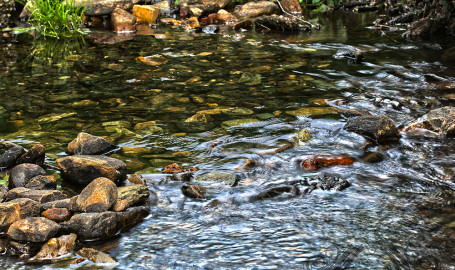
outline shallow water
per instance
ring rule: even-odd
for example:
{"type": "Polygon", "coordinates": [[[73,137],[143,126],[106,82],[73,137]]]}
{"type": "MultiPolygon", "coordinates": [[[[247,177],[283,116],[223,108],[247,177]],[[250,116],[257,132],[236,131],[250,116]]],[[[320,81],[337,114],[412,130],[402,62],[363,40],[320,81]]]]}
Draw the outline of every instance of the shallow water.
{"type": "MultiPolygon", "coordinates": [[[[16,60],[0,78],[0,107],[0,137],[28,147],[38,142],[46,146],[49,164],[55,164],[55,159],[65,155],[66,145],[82,131],[104,137],[124,148],[112,155],[128,163],[130,173],[139,172],[149,181],[149,187],[159,195],[158,203],[145,221],[108,243],[89,243],[106,251],[119,262],[118,269],[338,269],[454,269],[455,229],[453,139],[404,137],[392,145],[363,148],[366,141],[362,136],[341,129],[347,119],[327,109],[322,100],[338,101],[339,106],[368,110],[375,114],[387,114],[400,126],[435,108],[453,104],[454,72],[451,64],[440,57],[452,41],[410,42],[401,38],[401,32],[378,32],[366,28],[376,17],[366,14],[334,14],[315,19],[323,26],[320,32],[289,35],[269,33],[221,31],[216,35],[187,33],[177,29],[161,28],[153,30],[155,35],[138,35],[114,44],[104,33],[94,33],[86,41],[60,44],[31,43],[26,36],[19,36],[15,45],[16,60]],[[345,154],[356,158],[354,165],[328,168],[322,171],[337,174],[351,183],[351,187],[339,192],[316,190],[305,196],[284,196],[251,203],[245,198],[272,182],[287,181],[313,175],[297,169],[295,159],[313,153],[345,154]],[[181,183],[154,185],[159,169],[174,162],[199,167],[201,173],[216,170],[235,170],[248,158],[257,161],[259,166],[238,171],[243,177],[238,187],[229,188],[210,184],[209,198],[219,198],[222,204],[214,208],[202,208],[207,201],[182,201],[181,183]],[[279,148],[302,128],[307,128],[314,137],[308,142],[274,155],[260,155],[260,151],[279,148]],[[349,65],[346,60],[332,57],[339,49],[360,49],[366,58],[362,64],[349,65]],[[201,110],[213,110],[207,122],[184,122],[201,110]],[[155,129],[144,133],[134,125],[148,121],[156,121],[155,129]],[[291,112],[304,107],[313,108],[310,115],[294,116],[291,112]],[[159,64],[151,66],[139,61],[137,57],[149,57],[159,64]],[[226,120],[253,119],[242,125],[233,125],[226,120]],[[378,158],[367,163],[364,157],[373,152],[378,158]],[[242,107],[242,112],[223,110],[233,107],[242,107]],[[125,121],[113,127],[111,121],[125,121]]],[[[5,268],[30,268],[13,258],[4,257],[0,263],[5,268]]]]}

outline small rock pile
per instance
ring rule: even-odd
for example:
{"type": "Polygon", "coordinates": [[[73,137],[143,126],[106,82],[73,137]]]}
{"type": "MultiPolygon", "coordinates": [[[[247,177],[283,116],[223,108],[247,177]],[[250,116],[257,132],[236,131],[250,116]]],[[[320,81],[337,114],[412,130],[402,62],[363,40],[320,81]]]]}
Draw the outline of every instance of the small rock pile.
{"type": "MultiPolygon", "coordinates": [[[[110,151],[115,147],[102,138],[81,132],[68,146],[67,152],[74,155],[57,159],[62,180],[84,187],[80,194],[70,197],[68,193],[57,189],[57,183],[54,177],[46,175],[45,152],[44,146],[37,144],[27,151],[22,147],[10,142],[1,142],[0,147],[4,150],[0,158],[0,166],[9,172],[8,189],[4,186],[0,195],[0,231],[6,233],[8,239],[1,239],[3,250],[0,251],[11,255],[34,256],[27,261],[33,263],[55,262],[61,256],[73,253],[76,246],[76,241],[104,239],[115,236],[120,231],[138,223],[149,214],[149,207],[145,206],[150,194],[148,187],[144,184],[134,184],[118,187],[127,177],[125,163],[117,159],[101,155],[110,151]],[[36,246],[41,247],[36,254],[36,246]]],[[[116,263],[107,254],[88,248],[84,248],[75,253],[80,256],[74,260],[73,264],[82,264],[87,260],[97,263],[116,263]]]]}

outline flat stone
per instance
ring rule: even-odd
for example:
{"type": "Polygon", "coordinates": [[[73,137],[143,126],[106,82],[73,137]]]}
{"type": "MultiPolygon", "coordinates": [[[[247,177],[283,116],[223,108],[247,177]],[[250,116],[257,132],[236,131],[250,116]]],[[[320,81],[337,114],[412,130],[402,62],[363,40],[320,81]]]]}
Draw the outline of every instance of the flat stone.
{"type": "Polygon", "coordinates": [[[97,155],[104,154],[112,150],[117,147],[101,137],[91,135],[87,133],[82,132],[78,134],[77,138],[69,143],[67,149],[67,153],[71,155],[97,155]]]}
{"type": "Polygon", "coordinates": [[[57,183],[55,177],[51,176],[41,175],[40,175],[33,177],[24,187],[26,188],[40,190],[51,190],[56,189],[57,183]]]}
{"type": "Polygon", "coordinates": [[[48,240],[55,235],[58,231],[60,227],[56,222],[50,220],[43,217],[30,217],[14,222],[9,228],[7,234],[10,238],[18,241],[37,242],[43,242],[48,240]]]}
{"type": "Polygon", "coordinates": [[[293,116],[304,115],[315,116],[326,115],[335,114],[339,114],[339,110],[335,108],[331,107],[306,107],[295,110],[289,111],[286,112],[286,113],[293,116]]]}
{"type": "Polygon", "coordinates": [[[75,204],[75,197],[71,198],[53,201],[41,204],[40,206],[40,210],[41,212],[54,208],[64,208],[73,211],[73,210],[76,211],[78,210],[72,205],[75,204]]]}
{"type": "Polygon", "coordinates": [[[52,263],[56,262],[60,260],[62,256],[73,253],[76,244],[77,234],[70,234],[68,235],[63,235],[57,238],[51,238],[47,243],[43,245],[38,253],[32,258],[27,261],[29,263],[52,263]]]}
{"type": "Polygon", "coordinates": [[[68,197],[62,192],[57,190],[38,190],[30,189],[23,187],[18,188],[10,189],[6,195],[4,199],[5,201],[9,201],[20,198],[26,198],[31,199],[40,203],[45,203],[64,199],[68,197]]]}
{"type": "Polygon", "coordinates": [[[101,264],[115,264],[116,262],[114,259],[105,253],[94,249],[92,248],[83,248],[76,253],[76,254],[94,263],[101,264]]]}
{"type": "Polygon", "coordinates": [[[126,200],[128,203],[127,207],[129,207],[142,204],[148,199],[150,195],[150,191],[146,185],[132,185],[128,186],[120,187],[116,190],[118,190],[118,194],[117,201],[119,201],[126,200]]]}
{"type": "Polygon", "coordinates": [[[104,212],[111,208],[116,202],[118,197],[116,185],[110,180],[106,178],[101,177],[94,180],[84,188],[76,200],[76,207],[84,212],[104,212]]]}
{"type": "Polygon", "coordinates": [[[280,11],[278,5],[272,2],[268,1],[260,1],[256,2],[250,2],[243,5],[236,13],[238,16],[246,18],[252,18],[257,17],[263,15],[279,14],[280,11]]]}
{"type": "Polygon", "coordinates": [[[405,126],[402,131],[408,135],[421,135],[430,137],[445,136],[451,137],[455,135],[455,107],[446,106],[446,107],[439,108],[432,110],[423,116],[413,121],[405,126]]]}
{"type": "Polygon", "coordinates": [[[42,216],[53,221],[58,222],[56,223],[67,221],[71,218],[72,214],[71,213],[68,209],[64,208],[51,208],[41,213],[42,216]]]}
{"type": "Polygon", "coordinates": [[[33,200],[25,198],[17,199],[4,203],[0,203],[0,231],[3,232],[8,230],[9,226],[15,222],[22,219],[29,217],[39,216],[40,212],[40,207],[39,203],[33,200]]]}
{"type": "Polygon", "coordinates": [[[194,179],[195,182],[201,182],[199,181],[208,182],[212,182],[225,183],[226,185],[233,186],[237,185],[237,184],[240,179],[239,175],[235,173],[231,172],[219,171],[213,171],[215,172],[204,173],[206,174],[197,175],[194,179]]]}
{"type": "Polygon", "coordinates": [[[61,158],[56,161],[62,170],[62,177],[66,180],[85,186],[98,177],[106,177],[115,183],[119,183],[126,179],[126,175],[127,167],[125,163],[117,159],[104,156],[75,155],[75,156],[61,158]]]}
{"type": "Polygon", "coordinates": [[[259,122],[259,120],[257,119],[233,119],[235,120],[230,120],[222,122],[222,127],[226,129],[235,126],[239,126],[251,123],[259,122]]]}

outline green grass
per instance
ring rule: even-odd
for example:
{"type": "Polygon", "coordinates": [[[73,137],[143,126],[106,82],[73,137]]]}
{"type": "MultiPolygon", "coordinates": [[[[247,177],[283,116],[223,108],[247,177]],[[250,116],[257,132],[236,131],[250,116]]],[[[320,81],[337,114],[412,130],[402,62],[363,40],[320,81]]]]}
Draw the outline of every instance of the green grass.
{"type": "Polygon", "coordinates": [[[32,5],[30,9],[32,14],[29,22],[34,29],[40,34],[46,37],[52,37],[56,38],[65,37],[76,35],[80,35],[84,33],[81,28],[83,21],[82,15],[85,7],[80,6],[76,6],[74,0],[65,1],[55,0],[30,0],[32,5]]]}

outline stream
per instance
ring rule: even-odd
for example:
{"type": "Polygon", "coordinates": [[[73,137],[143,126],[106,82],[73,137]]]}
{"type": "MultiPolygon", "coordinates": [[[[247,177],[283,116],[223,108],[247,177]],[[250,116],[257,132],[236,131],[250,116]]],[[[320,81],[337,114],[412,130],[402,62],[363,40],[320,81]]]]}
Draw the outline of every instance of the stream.
{"type": "MultiPolygon", "coordinates": [[[[18,35],[10,52],[10,65],[0,70],[0,138],[29,148],[39,142],[46,147],[47,163],[56,166],[55,159],[65,156],[66,145],[81,132],[103,137],[123,148],[112,155],[128,164],[129,173],[141,174],[158,197],[146,219],[120,236],[106,241],[85,243],[111,255],[118,263],[115,269],[455,269],[455,141],[451,138],[403,137],[397,142],[365,148],[366,138],[343,129],[347,119],[326,104],[367,110],[376,115],[386,114],[400,127],[436,108],[455,105],[455,69],[442,56],[455,42],[448,39],[429,42],[404,40],[401,31],[385,32],[368,29],[376,15],[338,12],[325,15],[313,15],[311,21],[321,25],[321,30],[310,33],[292,34],[261,32],[236,32],[224,27],[216,34],[186,32],[177,28],[161,27],[126,36],[94,31],[85,39],[68,42],[35,41],[26,34],[18,35]],[[174,162],[199,169],[198,174],[215,171],[236,172],[240,177],[239,185],[232,187],[211,183],[207,184],[207,200],[183,200],[180,182],[173,181],[157,184],[164,177],[160,169],[174,162]],[[258,201],[244,199],[268,185],[313,176],[320,172],[335,174],[352,185],[341,191],[316,190],[306,195],[292,196],[286,193],[277,197],[258,201]],[[356,159],[353,165],[329,167],[316,172],[305,172],[296,166],[296,158],[313,154],[344,154],[356,159]],[[279,148],[304,127],[311,132],[312,140],[275,154],[261,156],[260,152],[279,148]],[[360,50],[366,59],[361,64],[349,64],[347,60],[332,57],[340,50],[360,50]],[[193,122],[187,119],[206,111],[207,119],[193,122]],[[215,207],[204,207],[215,197],[222,203],[215,207]],[[254,160],[258,166],[242,167],[246,160],[254,160]],[[141,130],[139,123],[149,123],[149,127],[141,130]],[[305,115],[294,112],[306,107],[305,115]]],[[[18,258],[1,257],[1,269],[37,269],[18,258]]],[[[55,263],[42,269],[56,269],[62,267],[55,263]]],[[[67,188],[60,179],[60,189],[67,188]]]]}

